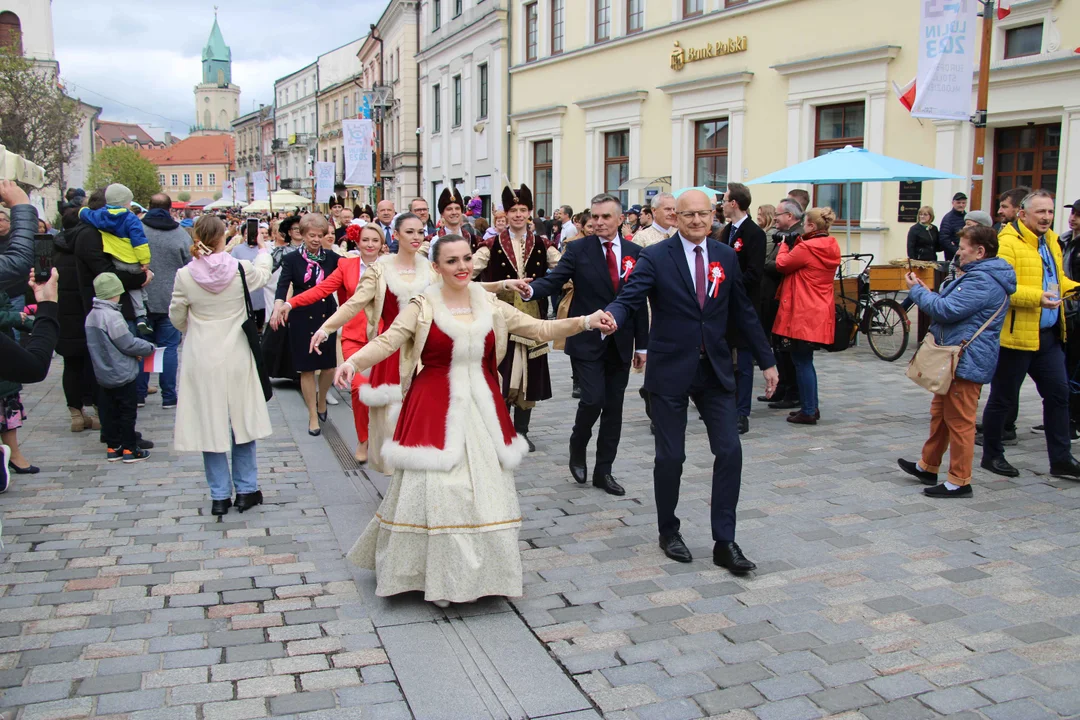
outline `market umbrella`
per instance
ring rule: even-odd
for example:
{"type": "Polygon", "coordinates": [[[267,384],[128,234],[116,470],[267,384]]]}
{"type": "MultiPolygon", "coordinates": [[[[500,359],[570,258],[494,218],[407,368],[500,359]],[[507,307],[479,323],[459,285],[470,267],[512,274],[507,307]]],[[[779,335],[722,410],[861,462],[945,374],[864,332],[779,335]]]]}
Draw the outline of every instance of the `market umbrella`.
{"type": "Polygon", "coordinates": [[[234,206],[234,202],[227,200],[223,197],[213,202],[208,205],[206,205],[204,209],[216,209],[229,208],[234,206]]]}
{"type": "MultiPolygon", "coordinates": [[[[767,184],[792,184],[805,183],[818,185],[841,184],[846,185],[845,204],[850,203],[851,183],[880,182],[916,182],[947,179],[964,179],[957,175],[875,153],[863,148],[857,148],[849,145],[845,147],[750,181],[746,185],[767,184]]],[[[851,225],[847,225],[847,249],[850,253],[851,225]]],[[[845,207],[844,217],[850,217],[850,207],[845,207]]]]}
{"type": "Polygon", "coordinates": [[[696,186],[692,187],[687,187],[676,190],[672,193],[675,198],[677,198],[682,194],[689,191],[694,190],[700,191],[706,194],[714,202],[717,195],[720,194],[724,194],[722,190],[713,189],[706,186],[696,186]]]}

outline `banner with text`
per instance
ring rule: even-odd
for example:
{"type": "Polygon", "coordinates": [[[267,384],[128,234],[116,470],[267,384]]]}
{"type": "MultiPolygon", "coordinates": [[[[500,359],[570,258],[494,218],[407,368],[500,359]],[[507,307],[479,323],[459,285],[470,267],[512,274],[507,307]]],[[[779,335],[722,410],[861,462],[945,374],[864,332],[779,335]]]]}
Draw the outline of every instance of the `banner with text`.
{"type": "Polygon", "coordinates": [[[977,10],[981,3],[976,0],[921,0],[920,38],[915,100],[911,110],[912,116],[933,119],[968,121],[972,113],[972,86],[974,71],[975,55],[979,46],[979,27],[977,10]]]}
{"type": "Polygon", "coordinates": [[[321,203],[328,203],[334,192],[334,179],[336,167],[336,163],[332,162],[320,162],[315,162],[315,178],[316,182],[315,197],[316,202],[321,203]]]}
{"type": "Polygon", "coordinates": [[[227,180],[223,182],[222,195],[222,200],[230,204],[234,204],[234,200],[233,185],[232,181],[227,180]]]}
{"type": "Polygon", "coordinates": [[[356,186],[373,186],[373,168],[372,161],[373,139],[373,121],[366,119],[347,119],[342,121],[344,141],[345,167],[345,184],[356,186]]]}
{"type": "Polygon", "coordinates": [[[236,203],[242,206],[248,204],[248,193],[246,176],[242,176],[234,179],[234,190],[236,201],[236,203]]]}
{"type": "Polygon", "coordinates": [[[257,171],[252,173],[253,197],[254,201],[267,201],[269,198],[269,191],[267,171],[257,171]]]}

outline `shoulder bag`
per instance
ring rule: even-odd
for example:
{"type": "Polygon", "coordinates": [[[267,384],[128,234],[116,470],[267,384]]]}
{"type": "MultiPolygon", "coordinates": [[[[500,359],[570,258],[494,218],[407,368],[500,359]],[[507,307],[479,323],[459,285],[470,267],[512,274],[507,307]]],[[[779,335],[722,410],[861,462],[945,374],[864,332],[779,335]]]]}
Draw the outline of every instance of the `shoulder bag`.
{"type": "Polygon", "coordinates": [[[239,266],[239,274],[242,282],[246,311],[246,318],[242,325],[243,331],[247,339],[253,357],[265,400],[269,401],[273,395],[273,391],[269,376],[266,372],[259,335],[245,273],[243,266],[239,266]]]}
{"type": "Polygon", "coordinates": [[[968,345],[976,339],[996,318],[1008,306],[1009,298],[1006,299],[993,315],[967,340],[956,346],[937,345],[932,333],[927,333],[909,363],[906,374],[915,383],[937,395],[944,395],[948,393],[961,355],[968,345]]]}

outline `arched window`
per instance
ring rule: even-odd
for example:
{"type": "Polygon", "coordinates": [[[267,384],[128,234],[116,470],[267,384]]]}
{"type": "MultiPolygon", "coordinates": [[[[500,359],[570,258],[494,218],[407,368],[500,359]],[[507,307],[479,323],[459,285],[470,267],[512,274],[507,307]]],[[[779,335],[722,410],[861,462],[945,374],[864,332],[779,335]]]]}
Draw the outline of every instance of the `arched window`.
{"type": "Polygon", "coordinates": [[[209,109],[204,110],[203,121],[203,125],[204,129],[212,129],[211,122],[211,115],[209,109]]]}
{"type": "Polygon", "coordinates": [[[9,11],[0,12],[0,47],[7,48],[14,48],[19,55],[23,54],[22,42],[21,23],[18,16],[14,13],[9,11]]]}
{"type": "Polygon", "coordinates": [[[219,123],[216,129],[225,130],[229,129],[229,122],[228,117],[226,112],[223,108],[219,113],[219,123]]]}

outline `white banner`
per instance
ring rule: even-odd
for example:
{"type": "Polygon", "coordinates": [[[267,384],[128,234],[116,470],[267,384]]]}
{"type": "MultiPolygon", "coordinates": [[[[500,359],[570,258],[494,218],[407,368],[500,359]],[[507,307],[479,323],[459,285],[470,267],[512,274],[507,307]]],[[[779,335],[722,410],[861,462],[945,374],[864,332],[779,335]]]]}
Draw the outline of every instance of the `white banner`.
{"type": "Polygon", "coordinates": [[[232,181],[227,180],[223,182],[222,193],[222,200],[223,200],[230,204],[234,204],[233,184],[232,181]]]}
{"type": "Polygon", "coordinates": [[[249,200],[248,201],[247,181],[246,176],[242,176],[234,178],[234,190],[236,201],[236,203],[242,206],[248,204],[249,200]]]}
{"type": "Polygon", "coordinates": [[[344,141],[345,167],[345,184],[355,186],[371,186],[373,182],[373,167],[372,162],[373,140],[373,121],[365,119],[347,119],[342,121],[344,141]]]}
{"type": "Polygon", "coordinates": [[[330,201],[334,191],[334,181],[335,177],[336,163],[332,162],[316,162],[314,170],[316,183],[315,196],[315,201],[319,203],[325,203],[330,201]]]}
{"type": "Polygon", "coordinates": [[[253,197],[254,201],[267,201],[269,198],[269,191],[267,171],[257,171],[252,173],[253,197]]]}
{"type": "Polygon", "coordinates": [[[968,121],[972,113],[972,90],[975,56],[978,51],[980,34],[977,10],[981,4],[976,0],[921,0],[920,38],[915,100],[911,114],[916,117],[935,119],[968,121]]]}

